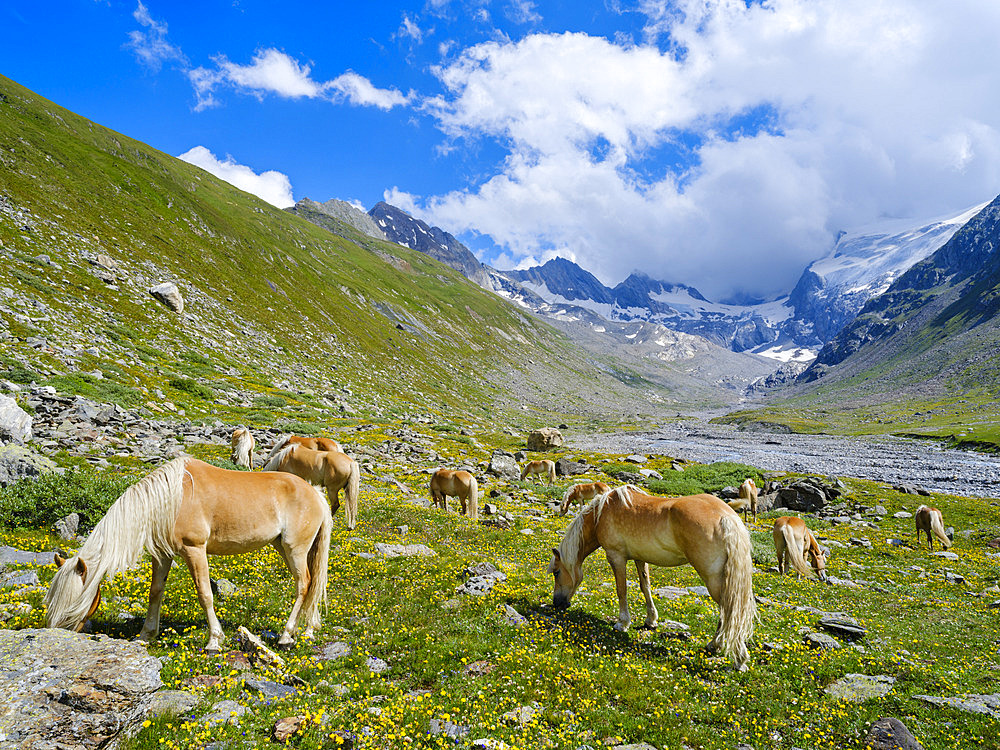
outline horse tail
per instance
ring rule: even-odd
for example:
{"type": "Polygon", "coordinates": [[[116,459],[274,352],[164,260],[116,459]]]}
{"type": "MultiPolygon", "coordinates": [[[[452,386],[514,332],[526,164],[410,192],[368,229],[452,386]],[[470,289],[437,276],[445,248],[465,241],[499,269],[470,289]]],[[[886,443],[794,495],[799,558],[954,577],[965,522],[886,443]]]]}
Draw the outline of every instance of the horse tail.
{"type": "Polygon", "coordinates": [[[942,515],[939,511],[930,513],[930,523],[931,529],[935,537],[940,541],[944,548],[947,548],[951,546],[952,542],[946,535],[943,525],[942,515]]]}
{"type": "Polygon", "coordinates": [[[725,515],[720,520],[723,544],[726,554],[726,562],[724,567],[720,606],[720,621],[717,641],[724,653],[733,657],[739,670],[744,672],[747,668],[748,654],[746,643],[752,636],[757,618],[756,604],[752,586],[752,574],[753,570],[750,534],[737,516],[725,515]]]}
{"type": "Polygon", "coordinates": [[[183,484],[189,456],[182,456],[163,465],[129,488],[116,500],[94,528],[76,555],[58,569],[45,598],[48,626],[53,627],[75,627],[82,622],[99,591],[102,579],[138,565],[144,551],[160,559],[173,558],[175,551],[172,540],[173,528],[184,494],[183,484]],[[87,578],[82,585],[72,585],[79,560],[87,578]]]}
{"type": "MultiPolygon", "coordinates": [[[[286,434],[277,441],[273,447],[265,460],[265,464],[269,464],[278,452],[285,448],[292,436],[291,434],[286,434]]],[[[266,468],[263,470],[272,470],[266,468]]]]}
{"type": "Polygon", "coordinates": [[[318,605],[327,603],[328,569],[330,543],[332,532],[332,514],[329,504],[316,487],[311,487],[319,499],[323,515],[321,523],[307,557],[307,563],[310,576],[310,583],[303,602],[303,608],[308,626],[314,628],[319,627],[320,621],[318,605]]]}
{"type": "Polygon", "coordinates": [[[468,491],[467,506],[468,518],[473,521],[478,520],[478,483],[475,476],[470,476],[468,491]]]}
{"type": "Polygon", "coordinates": [[[571,499],[571,495],[575,489],[576,485],[570,485],[565,492],[562,499],[560,506],[560,515],[564,515],[567,513],[571,499]]]}
{"type": "Polygon", "coordinates": [[[358,515],[358,507],[360,491],[360,469],[357,461],[352,459],[351,462],[349,478],[345,490],[345,512],[347,528],[352,530],[356,526],[358,515]]]}
{"type": "Polygon", "coordinates": [[[549,483],[551,484],[555,482],[556,476],[555,463],[551,460],[547,462],[549,483]]]}
{"type": "Polygon", "coordinates": [[[803,553],[802,541],[795,539],[793,531],[789,525],[783,525],[780,530],[785,542],[788,557],[793,568],[800,574],[806,577],[810,577],[812,572],[805,560],[803,553]]]}
{"type": "MultiPolygon", "coordinates": [[[[281,467],[287,457],[294,447],[293,445],[286,445],[282,447],[276,446],[272,451],[264,465],[261,471],[281,471],[281,467]]],[[[288,436],[286,436],[286,443],[288,436]]]]}

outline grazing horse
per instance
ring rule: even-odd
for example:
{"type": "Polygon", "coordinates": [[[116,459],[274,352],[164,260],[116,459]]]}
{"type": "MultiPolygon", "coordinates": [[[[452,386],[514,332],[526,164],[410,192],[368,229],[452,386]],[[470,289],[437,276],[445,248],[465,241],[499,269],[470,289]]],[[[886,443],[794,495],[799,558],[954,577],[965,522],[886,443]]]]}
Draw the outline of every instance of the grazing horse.
{"type": "Polygon", "coordinates": [[[540,483],[538,475],[547,475],[549,485],[553,484],[556,476],[555,471],[555,464],[552,460],[546,459],[532,460],[526,464],[521,473],[520,479],[524,480],[526,476],[531,475],[534,479],[536,483],[540,483]]]}
{"type": "Polygon", "coordinates": [[[606,494],[611,491],[611,487],[603,482],[598,481],[593,483],[577,484],[568,488],[563,497],[560,507],[560,514],[565,516],[571,503],[586,500],[590,500],[599,495],[606,494]]]}
{"type": "Polygon", "coordinates": [[[671,567],[689,563],[695,568],[720,610],[719,625],[708,648],[712,653],[719,649],[733,657],[740,672],[747,669],[748,654],[745,642],[752,636],[756,618],[756,605],[752,588],[751,542],[749,533],[737,514],[718,498],[708,495],[667,498],[646,495],[634,486],[627,485],[595,498],[581,510],[570,524],[547,569],[555,577],[553,605],[565,609],[583,579],[583,560],[598,548],[603,547],[615,576],[620,608],[616,629],[626,631],[631,621],[627,602],[626,569],[628,560],[634,560],[647,611],[645,626],[656,627],[658,614],[650,593],[649,564],[671,567]]]}
{"type": "Polygon", "coordinates": [[[942,549],[946,549],[951,546],[952,542],[945,533],[943,522],[943,515],[939,509],[922,505],[917,508],[914,515],[916,528],[917,542],[919,546],[921,531],[925,532],[931,549],[933,552],[933,542],[932,533],[942,545],[942,549]]]}
{"type": "Polygon", "coordinates": [[[311,449],[303,445],[289,442],[266,463],[263,470],[286,472],[297,475],[312,484],[324,487],[329,499],[332,513],[336,513],[340,505],[339,493],[343,488],[346,522],[347,529],[352,529],[356,527],[358,512],[358,503],[360,491],[360,470],[357,462],[345,454],[337,451],[320,451],[311,449]]]}
{"type": "Polygon", "coordinates": [[[772,533],[777,555],[779,574],[784,574],[787,570],[789,562],[800,577],[811,575],[804,558],[805,553],[809,554],[811,563],[820,581],[828,582],[825,563],[825,554],[818,544],[815,538],[802,519],[794,516],[783,516],[776,519],[772,533]]]}
{"type": "Polygon", "coordinates": [[[478,484],[476,478],[470,472],[441,469],[437,470],[432,476],[430,483],[430,492],[432,503],[447,511],[447,496],[457,497],[461,503],[462,513],[468,515],[471,520],[478,520],[478,484]]]}
{"type": "Polygon", "coordinates": [[[244,426],[240,426],[232,433],[231,444],[232,442],[231,462],[236,465],[248,469],[252,469],[252,456],[255,446],[255,440],[253,435],[248,428],[244,426]]]}
{"type": "Polygon", "coordinates": [[[99,605],[102,579],[138,565],[144,550],[152,555],[152,576],[147,617],[138,638],[150,642],[159,631],[159,615],[166,579],[175,556],[180,555],[187,564],[210,628],[206,651],[219,651],[224,635],[214,610],[207,555],[231,555],[248,553],[270,544],[278,551],[295,580],[296,598],[278,643],[290,646],[299,617],[305,618],[307,639],[320,624],[318,604],[326,601],[328,557],[332,525],[331,511],[319,492],[297,477],[275,473],[252,473],[221,469],[188,456],[182,456],[162,466],[124,492],[94,528],[76,555],[66,560],[56,554],[57,570],[45,598],[48,626],[79,631],[99,605]]]}
{"type": "Polygon", "coordinates": [[[305,437],[288,434],[282,437],[276,442],[265,460],[265,464],[271,461],[277,453],[290,444],[297,444],[316,451],[328,451],[343,452],[341,444],[335,440],[329,438],[305,437]]]}
{"type": "Polygon", "coordinates": [[[752,478],[746,478],[740,487],[738,497],[741,499],[748,501],[748,510],[752,515],[755,522],[757,518],[758,489],[752,478]]]}

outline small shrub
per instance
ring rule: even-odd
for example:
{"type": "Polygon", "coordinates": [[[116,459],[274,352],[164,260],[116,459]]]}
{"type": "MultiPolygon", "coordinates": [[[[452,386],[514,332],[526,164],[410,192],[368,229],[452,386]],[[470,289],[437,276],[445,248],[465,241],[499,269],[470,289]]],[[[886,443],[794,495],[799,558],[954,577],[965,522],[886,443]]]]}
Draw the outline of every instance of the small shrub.
{"type": "Polygon", "coordinates": [[[0,378],[19,384],[29,384],[34,381],[39,382],[43,379],[41,375],[27,367],[17,364],[11,365],[8,370],[0,370],[0,378]]]}
{"type": "Polygon", "coordinates": [[[287,406],[287,401],[280,396],[270,395],[262,395],[256,396],[253,400],[254,407],[273,408],[278,408],[287,406]]]}
{"type": "Polygon", "coordinates": [[[35,528],[47,529],[59,519],[73,512],[79,513],[81,528],[90,529],[99,521],[118,497],[136,480],[136,476],[97,471],[89,468],[68,471],[63,474],[49,473],[37,478],[24,479],[0,491],[0,526],[6,527],[35,528]]]}
{"type": "Polygon", "coordinates": [[[168,382],[169,387],[182,391],[209,401],[213,400],[215,396],[215,391],[211,388],[188,378],[171,378],[168,382]]]}
{"type": "MultiPolygon", "coordinates": [[[[680,496],[704,493],[715,493],[727,486],[739,486],[748,477],[753,479],[760,487],[763,481],[759,470],[747,465],[728,462],[717,462],[712,464],[702,465],[688,465],[683,472],[666,472],[663,480],[650,479],[647,483],[650,493],[667,496],[680,496]]],[[[632,471],[639,471],[636,467],[632,471]]]]}
{"type": "Polygon", "coordinates": [[[141,393],[133,388],[121,384],[109,379],[99,379],[88,373],[77,372],[54,377],[48,380],[46,384],[54,387],[61,392],[81,395],[102,403],[113,403],[126,408],[138,405],[141,400],[141,393]]]}
{"type": "Polygon", "coordinates": [[[308,422],[296,420],[283,420],[280,425],[281,429],[287,432],[299,435],[315,435],[325,428],[325,426],[314,422],[308,422]]]}
{"type": "Polygon", "coordinates": [[[449,433],[458,432],[459,428],[452,424],[438,424],[430,426],[432,430],[440,432],[445,432],[449,433]]]}

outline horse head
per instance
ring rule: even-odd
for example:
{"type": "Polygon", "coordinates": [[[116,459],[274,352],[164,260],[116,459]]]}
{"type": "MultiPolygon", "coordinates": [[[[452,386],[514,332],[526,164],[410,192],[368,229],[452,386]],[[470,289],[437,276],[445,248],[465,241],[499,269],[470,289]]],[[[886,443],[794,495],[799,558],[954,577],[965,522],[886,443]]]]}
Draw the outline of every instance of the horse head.
{"type": "Polygon", "coordinates": [[[826,554],[824,550],[818,546],[814,549],[810,549],[811,562],[819,580],[825,583],[832,584],[827,575],[826,570],[826,554]]]}
{"type": "Polygon", "coordinates": [[[568,608],[570,601],[582,580],[582,564],[578,563],[571,566],[566,564],[558,548],[552,548],[553,558],[549,566],[548,570],[554,577],[553,605],[558,609],[568,608]]]}
{"type": "Polygon", "coordinates": [[[98,584],[95,596],[88,608],[79,607],[79,602],[83,598],[89,570],[86,563],[82,557],[77,556],[68,560],[56,552],[54,559],[57,570],[45,599],[47,611],[47,627],[59,627],[79,632],[100,605],[101,597],[100,585],[98,584]]]}

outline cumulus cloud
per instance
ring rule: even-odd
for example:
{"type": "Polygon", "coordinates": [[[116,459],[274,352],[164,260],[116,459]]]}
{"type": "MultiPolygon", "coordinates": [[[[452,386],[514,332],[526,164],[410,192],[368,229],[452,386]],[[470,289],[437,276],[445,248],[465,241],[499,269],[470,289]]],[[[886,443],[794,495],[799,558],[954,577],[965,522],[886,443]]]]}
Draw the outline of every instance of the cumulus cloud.
{"type": "Polygon", "coordinates": [[[129,41],[125,44],[125,48],[132,50],[139,62],[153,72],[159,71],[163,63],[172,61],[184,66],[188,65],[186,58],[179,48],[167,41],[168,25],[164,22],[155,20],[150,14],[147,8],[140,0],[133,14],[134,19],[145,29],[134,30],[129,33],[129,41]]]}
{"type": "Polygon", "coordinates": [[[410,97],[394,89],[381,89],[359,74],[349,71],[329,81],[316,81],[311,74],[311,66],[299,62],[285,53],[273,48],[257,50],[248,66],[232,62],[222,55],[212,58],[216,68],[199,67],[189,71],[188,76],[195,90],[197,98],[196,111],[219,104],[214,94],[218,88],[225,86],[263,98],[266,94],[273,94],[286,98],[320,98],[335,102],[345,102],[360,106],[374,106],[384,110],[408,103],[410,97]]]}
{"type": "Polygon", "coordinates": [[[182,154],[178,158],[203,169],[219,178],[244,191],[253,194],[279,208],[285,208],[295,203],[289,178],[285,174],[271,170],[257,174],[250,167],[239,164],[228,154],[224,160],[218,159],[211,151],[203,146],[197,146],[182,154]]]}
{"type": "Polygon", "coordinates": [[[612,284],[635,268],[656,277],[694,284],[710,297],[773,296],[789,290],[806,264],[829,250],[838,232],[888,217],[930,217],[983,202],[1000,191],[1000,101],[991,94],[1000,88],[999,4],[960,0],[944,5],[934,0],[779,0],[748,4],[742,0],[645,0],[639,5],[647,20],[644,44],[617,42],[580,33],[529,35],[517,41],[495,41],[470,47],[434,71],[445,91],[423,105],[452,143],[487,138],[506,147],[496,172],[472,187],[436,196],[408,197],[413,211],[453,232],[478,231],[490,236],[512,263],[564,250],[612,284]]]}

